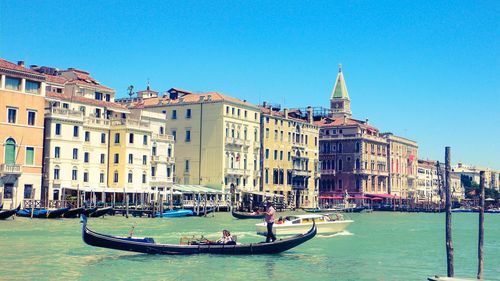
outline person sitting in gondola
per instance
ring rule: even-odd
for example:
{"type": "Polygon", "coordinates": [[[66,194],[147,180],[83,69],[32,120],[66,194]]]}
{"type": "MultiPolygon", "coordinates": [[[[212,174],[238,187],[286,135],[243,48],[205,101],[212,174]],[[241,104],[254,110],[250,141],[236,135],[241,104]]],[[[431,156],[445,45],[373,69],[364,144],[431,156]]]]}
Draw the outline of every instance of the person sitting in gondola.
{"type": "Polygon", "coordinates": [[[260,210],[257,208],[255,208],[253,212],[249,214],[252,215],[260,215],[260,210]]]}
{"type": "Polygon", "coordinates": [[[281,217],[279,217],[278,222],[277,220],[276,224],[283,224],[284,222],[283,218],[281,217]]]}
{"type": "Polygon", "coordinates": [[[234,245],[236,244],[236,243],[228,230],[223,230],[223,236],[215,243],[219,244],[234,245]]]}

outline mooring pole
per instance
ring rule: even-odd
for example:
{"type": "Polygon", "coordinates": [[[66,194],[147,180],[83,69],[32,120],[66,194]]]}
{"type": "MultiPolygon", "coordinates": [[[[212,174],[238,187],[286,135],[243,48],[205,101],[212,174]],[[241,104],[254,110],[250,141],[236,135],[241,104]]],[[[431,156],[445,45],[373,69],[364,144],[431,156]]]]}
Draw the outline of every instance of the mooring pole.
{"type": "Polygon", "coordinates": [[[454,257],[453,253],[452,232],[452,226],[451,203],[451,147],[445,147],[445,177],[446,207],[446,241],[447,263],[447,277],[454,277],[454,262],[453,264],[454,257]]]}
{"type": "Polygon", "coordinates": [[[480,198],[479,202],[480,206],[479,211],[480,211],[479,216],[479,227],[478,250],[478,268],[477,279],[482,279],[483,277],[483,270],[484,266],[483,259],[483,252],[484,230],[484,215],[485,193],[484,189],[485,185],[485,171],[481,171],[480,174],[480,198]]]}

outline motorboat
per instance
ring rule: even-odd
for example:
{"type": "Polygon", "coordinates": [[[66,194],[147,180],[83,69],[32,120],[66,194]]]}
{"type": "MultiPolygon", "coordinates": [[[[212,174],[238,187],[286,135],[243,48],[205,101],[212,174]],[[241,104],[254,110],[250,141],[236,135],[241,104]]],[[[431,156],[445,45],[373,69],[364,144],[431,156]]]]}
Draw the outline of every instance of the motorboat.
{"type": "MultiPolygon", "coordinates": [[[[276,235],[293,235],[306,232],[315,223],[319,234],[329,233],[328,234],[343,232],[353,221],[344,219],[343,215],[338,213],[334,213],[332,214],[316,214],[296,215],[286,216],[282,223],[275,222],[273,226],[273,233],[276,235]]],[[[258,235],[267,235],[267,226],[265,222],[256,224],[256,230],[258,235]]]]}
{"type": "Polygon", "coordinates": [[[172,210],[166,211],[162,213],[158,212],[155,215],[155,217],[159,218],[160,217],[165,218],[180,217],[193,216],[194,214],[195,213],[191,210],[183,209],[179,209],[175,210],[172,210]]]}

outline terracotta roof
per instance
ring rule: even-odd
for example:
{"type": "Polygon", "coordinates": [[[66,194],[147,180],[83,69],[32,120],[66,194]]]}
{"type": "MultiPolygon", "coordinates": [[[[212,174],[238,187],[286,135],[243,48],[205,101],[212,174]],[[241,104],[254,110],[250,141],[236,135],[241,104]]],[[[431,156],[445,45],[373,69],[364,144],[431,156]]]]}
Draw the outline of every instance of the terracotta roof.
{"type": "MultiPolygon", "coordinates": [[[[222,94],[217,92],[195,93],[185,91],[181,91],[187,94],[186,94],[176,99],[171,100],[168,96],[149,98],[144,99],[139,101],[130,103],[129,106],[132,108],[138,108],[151,107],[172,104],[178,104],[182,99],[182,103],[199,103],[202,96],[204,102],[212,102],[227,101],[243,105],[255,107],[253,104],[228,96],[222,94]],[[207,99],[210,95],[210,100],[207,99]]],[[[182,90],[175,90],[178,91],[182,90]]]]}
{"type": "Polygon", "coordinates": [[[420,166],[435,167],[437,162],[433,160],[428,160],[418,159],[418,165],[420,166]]]}
{"type": "Polygon", "coordinates": [[[78,85],[87,86],[92,88],[96,88],[105,90],[110,91],[114,91],[114,89],[98,84],[90,83],[85,81],[75,80],[71,80],[66,83],[72,84],[70,83],[74,83],[78,85]]]}
{"type": "Polygon", "coordinates": [[[71,73],[75,75],[77,79],[73,79],[69,78],[67,82],[68,84],[74,83],[78,85],[87,86],[92,88],[96,88],[105,90],[110,91],[114,91],[113,89],[100,84],[97,80],[92,77],[91,77],[89,72],[73,68],[68,68],[70,69],[60,71],[64,77],[65,73],[71,73]]]}
{"type": "Polygon", "coordinates": [[[67,81],[68,80],[61,76],[48,75],[45,75],[46,79],[47,82],[57,84],[64,85],[67,81]]]}
{"type": "Polygon", "coordinates": [[[40,73],[33,70],[10,62],[0,58],[0,67],[3,68],[25,72],[32,74],[41,75],[40,73]]]}
{"type": "MultiPolygon", "coordinates": [[[[270,108],[260,106],[262,107],[259,107],[262,114],[264,114],[278,117],[285,118],[285,116],[284,111],[275,111],[270,108]]],[[[297,118],[290,116],[290,113],[296,113],[301,111],[297,109],[293,109],[291,110],[290,110],[288,115],[289,115],[287,119],[300,122],[308,123],[307,119],[297,118]]]]}
{"type": "Polygon", "coordinates": [[[322,127],[327,127],[348,126],[359,126],[363,128],[370,129],[378,132],[379,130],[373,126],[367,125],[365,121],[358,120],[351,118],[346,117],[344,121],[344,117],[339,117],[337,118],[323,118],[319,121],[315,121],[315,124],[322,127]]]}
{"type": "Polygon", "coordinates": [[[113,102],[102,101],[83,97],[79,96],[61,93],[47,92],[45,97],[51,98],[82,103],[96,106],[100,106],[104,107],[122,109],[126,109],[127,107],[121,104],[113,102]]]}

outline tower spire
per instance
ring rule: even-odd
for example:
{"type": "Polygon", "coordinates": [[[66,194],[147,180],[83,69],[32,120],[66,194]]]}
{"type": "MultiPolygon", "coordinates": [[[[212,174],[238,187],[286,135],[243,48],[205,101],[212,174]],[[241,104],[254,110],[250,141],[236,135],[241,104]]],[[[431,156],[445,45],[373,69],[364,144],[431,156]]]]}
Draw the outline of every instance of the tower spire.
{"type": "Polygon", "coordinates": [[[331,108],[334,117],[343,116],[345,115],[349,117],[351,116],[350,104],[350,100],[345,80],[343,75],[342,68],[342,64],[338,64],[338,72],[336,80],[332,91],[330,100],[331,108]]]}

